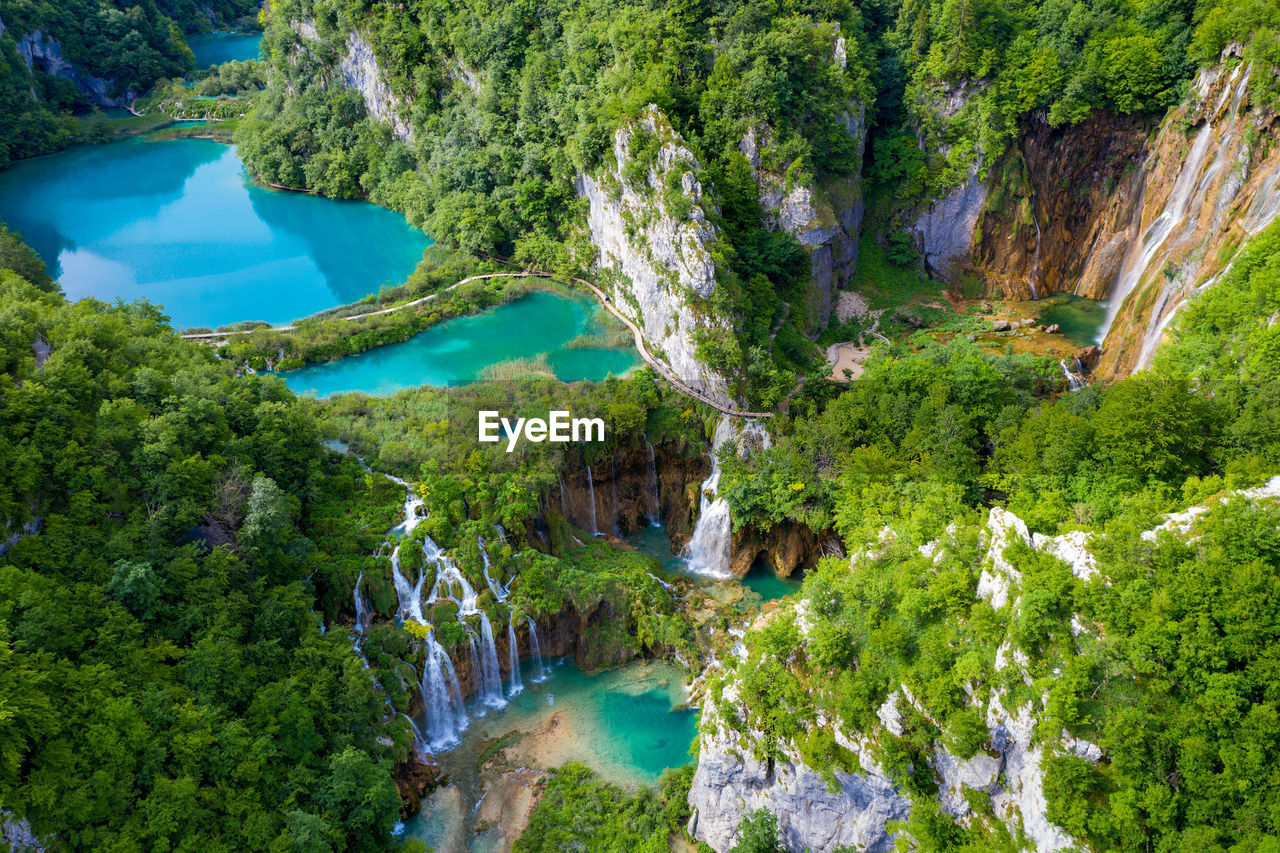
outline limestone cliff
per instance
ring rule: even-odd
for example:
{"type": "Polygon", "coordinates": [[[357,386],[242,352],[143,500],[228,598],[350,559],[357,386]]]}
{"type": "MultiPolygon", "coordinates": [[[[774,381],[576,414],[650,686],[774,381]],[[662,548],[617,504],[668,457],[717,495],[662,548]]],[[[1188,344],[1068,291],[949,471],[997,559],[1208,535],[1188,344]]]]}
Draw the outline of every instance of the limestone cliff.
{"type": "Polygon", "coordinates": [[[371,117],[390,126],[398,139],[409,140],[413,134],[405,117],[409,105],[392,91],[368,41],[361,32],[350,32],[347,41],[347,51],[340,64],[342,76],[348,86],[360,92],[366,108],[371,117]]]}
{"type": "MultiPolygon", "coordinates": [[[[880,762],[883,746],[923,723],[933,732],[946,726],[904,683],[892,684],[873,721],[859,730],[818,710],[804,728],[828,734],[840,753],[817,767],[808,766],[796,741],[770,742],[768,735],[753,726],[752,710],[740,698],[747,670],[769,652],[756,645],[749,652],[744,631],[732,629],[736,641],[721,661],[714,662],[693,692],[703,697],[703,723],[698,764],[688,799],[694,812],[688,828],[695,838],[722,852],[734,846],[743,817],[762,807],[776,813],[787,850],[823,853],[843,846],[873,851],[894,849],[895,837],[887,824],[907,818],[914,801],[880,762]]],[[[914,760],[928,762],[941,810],[963,825],[998,821],[1028,848],[1042,853],[1080,847],[1077,841],[1050,820],[1044,781],[1044,760],[1058,754],[1096,763],[1110,760],[1101,747],[1068,731],[1046,731],[1046,679],[1057,673],[1032,663],[1008,636],[1000,643],[989,666],[995,678],[971,680],[963,686],[967,702],[985,724],[985,742],[968,758],[952,753],[940,738],[914,760]]],[[[1015,623],[1022,612],[1022,582],[1018,551],[1027,548],[1059,559],[1082,581],[1097,581],[1099,569],[1092,550],[1099,534],[1074,532],[1058,536],[1033,535],[1015,515],[994,507],[979,532],[979,550],[965,552],[971,533],[950,527],[942,538],[919,547],[920,556],[936,565],[974,553],[982,569],[975,594],[1015,623]]],[[[1193,544],[1198,520],[1222,500],[1274,500],[1280,498],[1280,476],[1261,487],[1226,494],[1208,504],[1170,515],[1142,539],[1171,535],[1193,544]]],[[[802,642],[788,657],[789,666],[805,659],[810,638],[821,639],[809,599],[800,599],[756,618],[748,630],[758,630],[779,619],[793,619],[802,642]]],[[[868,572],[888,554],[895,535],[886,527],[881,536],[850,558],[850,571],[868,572]]],[[[1071,623],[1072,642],[1093,642],[1097,628],[1074,616],[1071,623]]],[[[828,680],[820,672],[813,681],[800,683],[819,707],[828,680]]]]}
{"type": "Polygon", "coordinates": [[[95,105],[106,107],[126,107],[137,99],[139,93],[132,91],[113,94],[114,82],[84,73],[73,63],[65,57],[60,42],[38,29],[16,40],[18,51],[30,69],[69,80],[95,105]]]}
{"type": "MultiPolygon", "coordinates": [[[[366,36],[360,30],[347,33],[345,48],[338,65],[337,72],[346,86],[359,92],[369,116],[389,126],[399,140],[411,140],[412,130],[406,117],[411,106],[407,100],[394,92],[388,83],[387,78],[366,36]]],[[[322,38],[315,19],[292,22],[291,27],[306,41],[319,42],[322,38]]]]}
{"type": "Polygon", "coordinates": [[[720,234],[702,207],[709,204],[698,178],[699,163],[658,107],[649,104],[640,118],[616,130],[611,160],[596,175],[582,174],[577,181],[577,193],[589,202],[588,229],[602,269],[618,273],[613,290],[615,305],[639,326],[647,342],[683,381],[729,403],[725,379],[704,366],[694,354],[699,329],[727,328],[725,321],[711,314],[706,302],[716,288],[716,270],[711,251],[720,234]]]}
{"type": "MultiPolygon", "coordinates": [[[[1274,111],[1254,105],[1249,87],[1256,68],[1232,59],[1230,47],[1221,65],[1200,72],[1186,101],[1164,119],[1141,168],[1140,207],[1126,227],[1130,246],[1110,288],[1110,303],[1099,373],[1105,376],[1122,376],[1148,365],[1174,313],[1195,290],[1211,286],[1247,239],[1268,225],[1280,211],[1280,157],[1274,111]]],[[[1086,280],[1093,271],[1088,265],[1084,273],[1086,280]]]]}
{"type": "MultiPolygon", "coordinates": [[[[1218,65],[1200,71],[1185,101],[1167,114],[1154,131],[1143,118],[1098,114],[1076,127],[1052,129],[1042,117],[1032,117],[1015,144],[981,177],[981,152],[974,153],[969,179],[929,206],[913,226],[929,273],[954,283],[965,270],[984,277],[993,293],[1024,300],[1063,291],[1110,302],[1098,371],[1102,377],[1123,376],[1148,365],[1173,315],[1189,295],[1215,281],[1242,244],[1272,221],[1280,210],[1280,146],[1276,145],[1275,111],[1254,105],[1250,92],[1254,68],[1238,59],[1238,48],[1228,48],[1218,65]]],[[[939,120],[946,122],[972,100],[957,90],[935,104],[939,120]]]]}
{"type": "MultiPolygon", "coordinates": [[[[860,173],[847,178],[807,179],[796,182],[786,174],[791,163],[782,163],[773,170],[766,165],[777,160],[773,147],[773,131],[767,123],[762,122],[749,127],[738,147],[749,163],[760,188],[760,201],[766,213],[766,227],[791,234],[807,249],[811,259],[811,279],[807,302],[810,310],[821,326],[828,322],[835,307],[836,292],[848,282],[856,267],[859,231],[864,211],[864,204],[860,173]]],[[[865,105],[855,102],[849,104],[842,117],[845,132],[854,140],[860,156],[866,141],[865,105]]],[[[832,60],[842,68],[846,66],[845,39],[838,36],[832,60]]]]}

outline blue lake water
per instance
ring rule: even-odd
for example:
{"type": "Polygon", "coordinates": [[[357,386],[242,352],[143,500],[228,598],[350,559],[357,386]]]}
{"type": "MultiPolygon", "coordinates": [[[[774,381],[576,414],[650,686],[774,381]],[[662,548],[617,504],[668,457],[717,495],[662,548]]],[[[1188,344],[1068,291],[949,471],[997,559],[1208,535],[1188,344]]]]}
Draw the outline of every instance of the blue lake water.
{"type": "Polygon", "coordinates": [[[595,331],[599,308],[588,297],[569,297],[537,290],[514,301],[474,315],[451,319],[425,330],[407,341],[375,348],[366,352],[280,374],[293,391],[324,397],[339,393],[357,391],[374,395],[388,395],[418,385],[448,386],[468,383],[481,378],[484,370],[497,363],[543,356],[557,377],[564,381],[601,380],[610,373],[621,375],[640,363],[635,349],[573,348],[565,346],[570,340],[595,331]]]}
{"type": "Polygon", "coordinates": [[[105,301],[147,299],[163,306],[177,327],[214,326],[247,319],[281,323],[362,298],[386,285],[405,281],[431,240],[395,212],[362,202],[346,202],[266,189],[252,184],[234,148],[206,139],[159,141],[132,140],[81,148],[18,163],[0,174],[0,217],[42,256],[70,299],[95,297],[105,301]]]}
{"type": "Polygon", "coordinates": [[[217,65],[232,61],[242,61],[259,59],[262,34],[226,33],[212,33],[188,36],[187,42],[196,58],[196,69],[204,71],[211,65],[217,65]]]}

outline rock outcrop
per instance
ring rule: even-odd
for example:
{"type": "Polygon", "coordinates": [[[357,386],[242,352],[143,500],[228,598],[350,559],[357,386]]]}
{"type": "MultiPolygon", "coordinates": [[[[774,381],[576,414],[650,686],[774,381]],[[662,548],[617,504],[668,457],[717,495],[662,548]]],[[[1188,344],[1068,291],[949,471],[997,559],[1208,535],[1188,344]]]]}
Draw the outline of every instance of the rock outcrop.
{"type": "Polygon", "coordinates": [[[619,274],[612,292],[616,306],[640,328],[648,344],[683,381],[728,404],[725,379],[703,365],[695,355],[697,331],[715,326],[728,333],[726,322],[712,315],[703,303],[716,288],[716,268],[710,250],[720,236],[701,206],[708,203],[698,179],[699,163],[658,107],[650,104],[640,118],[616,130],[611,163],[596,175],[579,175],[576,190],[589,203],[588,229],[602,268],[619,274]],[[638,170],[633,162],[644,151],[648,161],[638,170]]]}
{"type": "MultiPolygon", "coordinates": [[[[688,799],[695,812],[688,828],[695,837],[722,852],[734,846],[742,819],[761,807],[776,813],[787,850],[828,851],[843,845],[871,851],[892,849],[895,841],[887,822],[906,818],[912,807],[910,799],[873,757],[873,748],[885,739],[908,735],[908,717],[922,719],[937,730],[946,725],[903,684],[894,685],[876,712],[877,722],[851,734],[819,712],[806,726],[825,730],[847,755],[844,764],[857,770],[826,776],[806,765],[792,742],[765,743],[765,734],[751,726],[751,709],[739,703],[740,678],[735,668],[748,659],[746,643],[739,641],[726,661],[711,665],[724,679],[719,694],[706,697],[698,765],[688,799]],[[767,753],[783,756],[770,762],[755,757],[767,753]]],[[[1071,756],[1093,763],[1108,760],[1103,748],[1063,729],[1059,734],[1042,731],[1047,694],[1028,700],[1026,690],[1043,683],[1028,657],[1007,638],[995,652],[992,668],[1002,675],[984,692],[966,684],[969,705],[984,720],[988,739],[968,758],[953,753],[939,740],[925,756],[933,772],[939,807],[963,826],[989,815],[1005,824],[1013,838],[1026,837],[1026,848],[1044,853],[1079,848],[1078,841],[1050,820],[1043,762],[1052,755],[1071,756]],[[1024,698],[1011,700],[1011,683],[1024,698]]],[[[998,611],[1015,614],[1021,604],[1021,576],[1014,547],[1032,549],[1061,559],[1078,579],[1097,582],[1098,566],[1092,550],[1097,534],[1071,532],[1056,536],[1030,533],[1019,517],[995,507],[980,533],[982,570],[976,593],[998,611]]],[[[1205,504],[1169,515],[1140,537],[1151,542],[1168,535],[1194,543],[1199,519],[1226,500],[1280,500],[1280,476],[1261,486],[1227,493],[1205,504]]],[[[807,599],[786,603],[754,624],[789,613],[806,643],[815,628],[807,599]]],[[[853,554],[850,571],[874,570],[862,561],[882,559],[896,537],[887,527],[879,537],[853,554]]],[[[941,539],[919,547],[920,554],[938,564],[950,549],[963,554],[964,533],[951,527],[941,539]]],[[[1076,616],[1070,631],[1074,638],[1092,631],[1076,616]]],[[[821,679],[808,686],[810,694],[823,690],[821,679]]]]}
{"type": "Polygon", "coordinates": [[[372,118],[390,126],[396,138],[406,142],[412,138],[412,130],[404,116],[408,111],[408,104],[392,91],[368,41],[361,32],[350,32],[347,41],[347,52],[340,64],[340,71],[347,85],[361,94],[366,109],[372,118]]]}
{"type": "Polygon", "coordinates": [[[73,63],[64,56],[61,45],[57,40],[37,29],[17,40],[18,51],[30,69],[69,80],[95,105],[106,107],[125,107],[137,100],[138,94],[132,90],[113,94],[115,82],[84,73],[73,63]]]}
{"type": "Polygon", "coordinates": [[[1023,300],[1063,292],[1104,300],[1123,262],[1129,240],[1127,230],[1140,199],[1142,184],[1138,169],[1149,126],[1142,118],[1098,114],[1076,126],[1053,129],[1042,116],[1032,117],[1019,139],[994,168],[987,195],[974,226],[975,241],[969,262],[987,280],[990,291],[1023,300]]]}
{"type": "MultiPolygon", "coordinates": [[[[751,126],[739,144],[739,149],[746,158],[759,185],[761,204],[766,213],[765,227],[792,234],[810,254],[811,276],[808,306],[820,324],[825,326],[834,311],[838,290],[848,282],[856,267],[859,231],[864,210],[860,176],[826,181],[821,184],[805,183],[790,184],[784,175],[763,168],[764,155],[772,144],[772,131],[767,123],[751,126]]],[[[863,149],[866,134],[863,105],[851,104],[844,123],[847,132],[856,141],[859,152],[863,149]]]]}
{"type": "Polygon", "coordinates": [[[1211,286],[1246,240],[1270,224],[1280,212],[1280,156],[1274,110],[1252,103],[1249,85],[1254,73],[1272,73],[1235,60],[1229,47],[1220,65],[1200,72],[1186,101],[1166,116],[1141,168],[1141,201],[1125,232],[1132,236],[1123,264],[1111,283],[1109,311],[1098,374],[1104,377],[1123,376],[1149,365],[1165,332],[1180,306],[1199,289],[1211,286]]]}
{"type": "Polygon", "coordinates": [[[701,737],[698,763],[688,799],[693,811],[688,827],[691,836],[719,851],[730,850],[736,841],[743,818],[759,808],[767,808],[778,816],[780,834],[787,850],[825,853],[843,847],[877,853],[893,849],[893,838],[885,824],[907,817],[910,803],[866,754],[861,774],[834,771],[835,785],[794,755],[787,760],[762,761],[754,757],[742,738],[732,731],[722,731],[701,737]]]}
{"type": "MultiPolygon", "coordinates": [[[[406,117],[412,105],[407,100],[393,91],[368,39],[361,31],[354,30],[347,33],[345,48],[337,67],[337,73],[347,87],[359,92],[367,112],[373,119],[388,126],[397,139],[408,142],[412,137],[412,129],[406,117]]],[[[305,19],[291,22],[291,27],[304,41],[319,42],[322,38],[316,19],[305,19]]]]}
{"type": "MultiPolygon", "coordinates": [[[[956,284],[966,270],[984,277],[991,291],[1020,300],[1062,292],[1109,301],[1098,376],[1121,377],[1148,366],[1178,308],[1197,290],[1211,286],[1243,244],[1280,214],[1280,159],[1274,109],[1253,103],[1249,92],[1254,66],[1240,61],[1238,46],[1225,50],[1219,65],[1201,70],[1184,102],[1166,115],[1153,136],[1144,118],[1099,114],[1075,127],[1052,129],[1042,117],[1031,118],[1016,144],[982,177],[980,152],[975,152],[969,178],[922,213],[913,226],[929,274],[956,284]]],[[[944,126],[972,100],[963,89],[945,90],[933,109],[944,126]]]]}

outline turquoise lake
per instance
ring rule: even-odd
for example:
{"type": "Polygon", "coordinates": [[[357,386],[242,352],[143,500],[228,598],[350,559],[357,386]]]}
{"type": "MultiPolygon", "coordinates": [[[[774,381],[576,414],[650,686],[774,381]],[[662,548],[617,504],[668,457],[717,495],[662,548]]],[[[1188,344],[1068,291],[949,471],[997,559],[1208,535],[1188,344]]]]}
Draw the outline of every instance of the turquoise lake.
{"type": "Polygon", "coordinates": [[[402,283],[432,241],[395,212],[362,202],[343,202],[302,194],[273,191],[253,184],[233,147],[202,138],[158,141],[134,140],[89,146],[15,164],[0,174],[0,217],[39,253],[70,299],[93,297],[106,301],[146,299],[163,306],[176,327],[215,326],[238,321],[256,320],[279,324],[362,298],[386,284],[402,283]]]}
{"type": "Polygon", "coordinates": [[[279,374],[293,391],[324,397],[339,393],[358,391],[373,395],[387,395],[418,385],[451,386],[476,381],[487,367],[503,362],[544,356],[557,377],[564,381],[601,380],[610,373],[620,375],[640,364],[635,349],[573,348],[564,346],[573,339],[596,330],[596,313],[600,310],[588,297],[568,297],[537,290],[514,301],[480,313],[451,319],[425,330],[407,341],[380,347],[356,355],[279,374]]]}
{"type": "Polygon", "coordinates": [[[262,34],[228,33],[223,32],[188,36],[187,42],[196,58],[196,70],[205,71],[210,65],[217,65],[232,61],[244,61],[259,59],[262,34]]]}

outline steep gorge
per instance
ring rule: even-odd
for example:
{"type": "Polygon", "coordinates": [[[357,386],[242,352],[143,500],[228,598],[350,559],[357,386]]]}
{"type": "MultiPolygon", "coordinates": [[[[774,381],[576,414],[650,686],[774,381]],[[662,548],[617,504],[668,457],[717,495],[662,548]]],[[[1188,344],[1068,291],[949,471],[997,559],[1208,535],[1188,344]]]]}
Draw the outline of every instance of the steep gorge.
{"type": "Polygon", "coordinates": [[[1239,49],[1229,47],[1218,65],[1200,71],[1184,100],[1153,128],[1146,118],[1099,113],[1076,127],[1052,129],[1040,115],[1032,117],[1015,144],[994,164],[986,181],[974,179],[935,203],[913,225],[929,271],[957,286],[966,273],[985,278],[989,291],[1019,301],[1063,292],[1110,302],[1097,375],[1118,378],[1148,366],[1172,318],[1188,296],[1214,282],[1248,238],[1262,230],[1280,211],[1280,147],[1276,146],[1275,111],[1253,103],[1253,66],[1239,59],[1239,49]]]}

